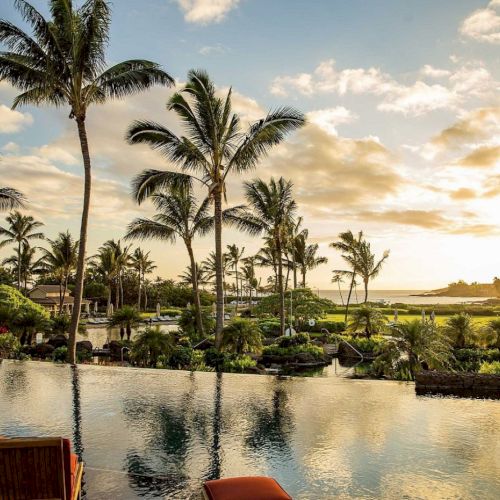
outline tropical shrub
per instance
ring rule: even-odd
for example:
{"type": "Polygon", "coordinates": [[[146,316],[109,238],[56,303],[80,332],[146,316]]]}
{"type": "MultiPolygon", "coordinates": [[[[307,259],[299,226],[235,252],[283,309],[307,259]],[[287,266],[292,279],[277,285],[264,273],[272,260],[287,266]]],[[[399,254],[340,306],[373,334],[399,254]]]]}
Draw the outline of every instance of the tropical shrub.
{"type": "Polygon", "coordinates": [[[292,356],[304,353],[311,354],[314,358],[319,359],[324,359],[324,350],[320,347],[314,345],[308,344],[302,344],[288,347],[280,347],[277,345],[273,345],[264,347],[262,351],[263,355],[278,356],[292,356]]]}
{"type": "Polygon", "coordinates": [[[168,366],[172,368],[181,369],[189,368],[191,365],[193,357],[193,350],[191,346],[176,345],[168,359],[168,366]]]}
{"type": "Polygon", "coordinates": [[[223,352],[219,352],[216,348],[212,347],[205,350],[203,354],[204,354],[204,360],[206,365],[217,369],[222,366],[225,360],[228,356],[228,354],[223,352]]]}
{"type": "Polygon", "coordinates": [[[16,356],[20,349],[20,344],[18,338],[11,333],[7,332],[0,334],[0,359],[4,358],[7,359],[16,356]]]}
{"type": "Polygon", "coordinates": [[[310,336],[306,333],[299,333],[289,336],[282,336],[277,339],[276,344],[280,347],[284,348],[296,346],[310,344],[310,336]]]}
{"type": "Polygon", "coordinates": [[[461,313],[452,316],[447,320],[443,328],[443,332],[447,335],[454,347],[459,348],[463,348],[467,346],[474,346],[477,339],[477,335],[470,315],[465,313],[461,313]]]}
{"type": "Polygon", "coordinates": [[[481,337],[482,343],[485,347],[498,348],[500,349],[500,319],[494,319],[489,322],[481,331],[481,337]]]}
{"type": "MultiPolygon", "coordinates": [[[[184,310],[179,321],[179,327],[182,333],[187,336],[193,341],[197,341],[202,339],[201,332],[197,332],[196,323],[195,311],[192,307],[184,310]]],[[[212,316],[209,310],[202,308],[201,312],[203,327],[206,336],[214,332],[215,326],[215,320],[212,316]]]]}
{"type": "Polygon", "coordinates": [[[148,327],[138,335],[132,344],[130,354],[130,358],[136,365],[155,368],[158,364],[160,355],[170,357],[174,349],[174,343],[171,335],[162,332],[157,325],[156,327],[148,327]]]}
{"type": "Polygon", "coordinates": [[[464,371],[475,372],[479,371],[480,367],[483,362],[488,362],[500,361],[500,349],[476,349],[466,348],[464,349],[454,349],[452,361],[453,361],[452,368],[459,371],[464,371]]]}
{"type": "Polygon", "coordinates": [[[375,335],[369,338],[348,336],[338,336],[337,339],[346,341],[358,350],[363,353],[379,353],[384,346],[386,340],[383,336],[375,335]]]}
{"type": "Polygon", "coordinates": [[[223,363],[222,368],[224,372],[241,373],[245,372],[246,369],[255,367],[257,363],[254,359],[251,358],[247,355],[243,355],[239,356],[232,356],[225,359],[223,363]]]}
{"type": "Polygon", "coordinates": [[[495,361],[490,363],[486,362],[483,362],[480,367],[479,372],[479,373],[483,374],[500,375],[500,361],[495,361]]]}
{"type": "Polygon", "coordinates": [[[307,323],[303,324],[302,331],[309,332],[315,332],[320,333],[324,328],[330,333],[340,333],[345,331],[346,326],[345,322],[341,321],[340,322],[324,320],[320,319],[320,320],[316,321],[315,325],[311,326],[307,323]]]}
{"type": "Polygon", "coordinates": [[[66,346],[62,346],[55,349],[52,354],[52,358],[54,362],[63,362],[63,363],[67,361],[68,351],[67,347],[66,346]]]}
{"type": "Polygon", "coordinates": [[[71,320],[70,316],[67,314],[61,314],[53,317],[51,321],[51,330],[53,334],[64,334],[68,332],[71,320]]]}
{"type": "Polygon", "coordinates": [[[273,318],[266,318],[258,321],[258,325],[261,330],[266,338],[269,337],[276,337],[280,335],[280,320],[273,318]]]}
{"type": "Polygon", "coordinates": [[[450,343],[445,335],[431,323],[415,320],[410,322],[395,323],[391,326],[390,337],[384,344],[374,363],[373,370],[379,375],[383,375],[402,380],[414,380],[416,373],[424,368],[442,369],[449,366],[452,355],[450,343]]]}
{"type": "Polygon", "coordinates": [[[142,320],[142,316],[135,307],[125,305],[121,308],[116,310],[110,320],[107,328],[120,327],[120,339],[123,340],[126,332],[127,340],[130,340],[132,329],[140,324],[142,320]]]}
{"type": "Polygon", "coordinates": [[[259,327],[254,321],[243,318],[233,318],[229,324],[223,329],[221,346],[223,350],[241,355],[247,352],[259,352],[262,347],[262,334],[259,327]]]}
{"type": "Polygon", "coordinates": [[[361,332],[368,338],[375,334],[383,332],[387,326],[387,320],[383,314],[376,308],[369,306],[361,306],[353,310],[349,318],[349,322],[347,326],[347,331],[353,334],[353,336],[358,336],[361,332]]]}

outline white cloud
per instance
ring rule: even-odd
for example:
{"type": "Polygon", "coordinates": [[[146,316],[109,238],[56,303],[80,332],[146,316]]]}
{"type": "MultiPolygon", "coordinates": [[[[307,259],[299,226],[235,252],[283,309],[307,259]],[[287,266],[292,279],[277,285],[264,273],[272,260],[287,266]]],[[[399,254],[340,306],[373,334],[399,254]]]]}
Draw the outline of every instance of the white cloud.
{"type": "Polygon", "coordinates": [[[460,28],[460,32],[465,36],[480,42],[495,43],[500,43],[500,0],[492,0],[486,8],[476,10],[464,20],[460,28]]]}
{"type": "Polygon", "coordinates": [[[11,141],[1,147],[2,151],[3,151],[7,153],[14,153],[18,151],[19,151],[20,147],[17,143],[11,141]]]}
{"type": "Polygon", "coordinates": [[[215,44],[217,45],[208,46],[204,46],[199,49],[199,54],[207,56],[213,54],[223,54],[227,52],[229,50],[224,45],[220,44],[215,44]]]}
{"type": "Polygon", "coordinates": [[[221,21],[226,17],[227,13],[237,7],[240,0],[175,0],[184,13],[184,17],[187,22],[201,24],[207,24],[221,21]]]}
{"type": "Polygon", "coordinates": [[[26,126],[30,126],[33,122],[33,117],[28,113],[23,113],[16,110],[12,110],[8,107],[3,104],[0,104],[0,133],[14,133],[18,132],[26,126]]]}
{"type": "Polygon", "coordinates": [[[478,62],[464,64],[453,72],[434,68],[429,65],[424,66],[420,73],[428,77],[446,79],[440,83],[429,84],[419,79],[411,84],[403,84],[378,68],[350,68],[338,70],[335,65],[335,61],[331,59],[321,62],[312,73],[278,76],[271,83],[270,90],[274,95],[287,96],[292,91],[296,91],[303,95],[309,96],[322,93],[335,93],[341,96],[351,93],[356,95],[367,94],[379,97],[381,101],[378,105],[378,110],[407,114],[418,115],[444,108],[455,109],[466,100],[472,97],[486,99],[499,90],[499,85],[484,66],[478,62]]]}
{"type": "Polygon", "coordinates": [[[310,122],[315,124],[328,133],[334,135],[338,135],[337,126],[343,124],[351,123],[357,119],[357,115],[346,108],[342,106],[336,106],[338,107],[317,110],[307,113],[307,120],[310,122]]]}

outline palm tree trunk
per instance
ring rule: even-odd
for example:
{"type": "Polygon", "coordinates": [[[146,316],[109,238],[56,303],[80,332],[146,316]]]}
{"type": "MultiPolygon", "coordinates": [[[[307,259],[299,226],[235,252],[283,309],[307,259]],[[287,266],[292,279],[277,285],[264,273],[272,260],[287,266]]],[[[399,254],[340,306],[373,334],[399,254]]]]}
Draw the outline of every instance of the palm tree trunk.
{"type": "Polygon", "coordinates": [[[238,271],[237,260],[235,263],[235,271],[236,289],[236,300],[235,315],[237,316],[238,311],[239,299],[239,294],[238,275],[238,271]]]}
{"type": "Polygon", "coordinates": [[[276,248],[278,256],[278,289],[280,300],[279,314],[280,316],[280,336],[284,336],[285,332],[285,296],[283,284],[283,266],[282,261],[281,240],[279,235],[276,242],[276,248]]]}
{"type": "Polygon", "coordinates": [[[224,325],[224,293],[223,289],[222,240],[222,192],[220,187],[217,187],[214,194],[215,241],[216,273],[216,320],[215,343],[216,350],[220,350],[222,336],[222,332],[224,325]]]}
{"type": "Polygon", "coordinates": [[[366,304],[368,300],[368,281],[366,278],[364,281],[364,291],[365,289],[364,303],[366,304]]]}
{"type": "Polygon", "coordinates": [[[190,260],[191,268],[192,283],[194,295],[195,315],[196,322],[198,333],[201,337],[204,337],[203,321],[202,321],[200,296],[197,277],[197,273],[196,264],[193,251],[190,242],[185,241],[190,260]]]}
{"type": "Polygon", "coordinates": [[[62,278],[59,282],[59,308],[58,312],[60,316],[62,314],[63,302],[63,294],[62,290],[63,286],[63,281],[62,278]]]}
{"type": "Polygon", "coordinates": [[[294,289],[297,288],[297,265],[295,259],[295,254],[294,252],[292,256],[293,262],[293,285],[294,289]]]}
{"type": "Polygon", "coordinates": [[[141,276],[141,272],[139,269],[138,278],[138,302],[137,304],[138,310],[140,313],[141,307],[141,291],[142,287],[141,276]]]}
{"type": "Polygon", "coordinates": [[[346,303],[345,314],[345,324],[347,325],[348,312],[349,308],[350,301],[355,280],[355,274],[353,273],[351,281],[348,295],[346,303]]]}
{"type": "Polygon", "coordinates": [[[119,279],[117,275],[115,283],[115,309],[118,310],[119,308],[119,300],[120,296],[119,287],[120,289],[119,283],[119,279]]]}
{"type": "Polygon", "coordinates": [[[303,268],[302,269],[302,287],[305,288],[306,286],[306,272],[307,272],[305,267],[303,268]]]}
{"type": "Polygon", "coordinates": [[[21,243],[19,240],[18,244],[18,248],[17,253],[18,259],[17,264],[18,270],[17,268],[18,274],[18,282],[17,287],[19,292],[21,289],[21,243]]]}
{"type": "Polygon", "coordinates": [[[344,306],[344,302],[342,292],[341,293],[340,281],[336,282],[338,283],[339,294],[340,296],[342,305],[344,306]]]}
{"type": "Polygon", "coordinates": [[[64,298],[66,294],[68,283],[68,277],[66,274],[62,292],[62,296],[60,300],[60,305],[59,314],[61,314],[63,309],[64,299],[64,298]]]}
{"type": "Polygon", "coordinates": [[[119,278],[120,296],[120,304],[122,308],[124,304],[124,295],[123,284],[123,280],[122,273],[120,273],[119,278]]]}
{"type": "Polygon", "coordinates": [[[285,282],[285,292],[288,288],[288,284],[289,280],[290,270],[289,260],[287,258],[287,270],[285,282]]]}
{"type": "Polygon", "coordinates": [[[106,312],[108,312],[109,311],[112,300],[112,296],[111,283],[108,282],[108,290],[107,307],[106,312]]]}
{"type": "Polygon", "coordinates": [[[90,156],[84,118],[76,118],[84,166],[84,194],[82,215],[80,232],[76,279],[76,284],[74,294],[74,304],[69,334],[68,349],[68,359],[71,364],[75,364],[76,358],[76,334],[78,330],[83,292],[84,281],[86,245],[91,191],[91,167],[90,156]]]}

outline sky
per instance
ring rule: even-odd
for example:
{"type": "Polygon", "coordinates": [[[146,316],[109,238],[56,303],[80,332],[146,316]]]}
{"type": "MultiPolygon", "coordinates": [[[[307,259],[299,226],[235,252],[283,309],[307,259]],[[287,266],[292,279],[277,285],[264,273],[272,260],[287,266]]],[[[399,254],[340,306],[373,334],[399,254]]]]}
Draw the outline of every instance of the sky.
{"type": "MultiPolygon", "coordinates": [[[[295,196],[311,239],[330,262],[309,273],[308,282],[312,288],[331,289],[332,270],[345,267],[339,255],[328,246],[342,230],[363,231],[378,256],[390,249],[390,256],[380,276],[371,284],[374,289],[433,289],[456,280],[490,282],[500,271],[500,0],[204,0],[114,0],[108,59],[110,65],[126,59],[143,58],[158,62],[182,85],[190,68],[206,68],[222,94],[232,87],[234,108],[248,124],[266,115],[268,110],[288,104],[306,113],[308,124],[275,149],[252,173],[233,177],[228,184],[228,205],[243,203],[242,181],[258,178],[282,177],[293,180],[295,196]]],[[[0,81],[0,184],[23,190],[30,202],[26,211],[45,223],[44,231],[50,239],[67,229],[78,236],[82,193],[82,166],[75,124],[66,108],[10,108],[17,91],[0,81]]],[[[144,168],[168,168],[166,161],[145,146],[129,146],[122,138],[133,119],[153,119],[182,134],[180,121],[164,107],[173,89],[158,88],[89,110],[87,125],[93,165],[93,189],[88,251],[91,256],[105,239],[122,237],[133,218],[154,215],[149,202],[137,207],[130,195],[130,180],[144,168]]],[[[189,263],[182,243],[140,242],[159,266],[154,274],[175,279],[189,263]]],[[[223,244],[238,243],[249,257],[259,249],[261,240],[226,229],[223,244]]],[[[0,17],[22,25],[12,0],[1,1],[0,17]]],[[[211,236],[196,241],[195,256],[201,262],[213,247],[211,236]]],[[[33,0],[31,4],[47,15],[46,0],[33,0]]],[[[0,256],[8,256],[10,249],[3,249],[0,256]]]]}

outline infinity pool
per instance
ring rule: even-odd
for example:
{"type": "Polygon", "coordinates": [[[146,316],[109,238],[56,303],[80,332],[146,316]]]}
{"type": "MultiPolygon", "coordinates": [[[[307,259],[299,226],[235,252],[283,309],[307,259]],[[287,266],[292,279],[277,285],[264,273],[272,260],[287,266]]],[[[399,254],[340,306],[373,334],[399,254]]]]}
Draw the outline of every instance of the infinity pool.
{"type": "Polygon", "coordinates": [[[279,379],[275,377],[90,366],[71,367],[48,363],[4,361],[0,366],[0,434],[11,436],[60,435],[71,436],[86,464],[85,487],[88,499],[197,498],[202,480],[224,476],[256,474],[274,476],[295,499],[402,498],[437,499],[498,499],[500,492],[500,402],[448,398],[416,397],[413,384],[378,381],[363,381],[332,377],[279,379]]]}

